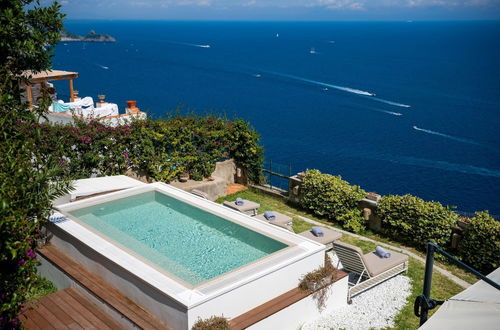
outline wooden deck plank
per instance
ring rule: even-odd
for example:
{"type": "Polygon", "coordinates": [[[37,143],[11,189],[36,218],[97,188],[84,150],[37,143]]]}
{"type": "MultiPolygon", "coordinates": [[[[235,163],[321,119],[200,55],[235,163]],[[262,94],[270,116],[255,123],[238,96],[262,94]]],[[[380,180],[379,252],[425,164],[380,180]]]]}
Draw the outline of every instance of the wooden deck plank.
{"type": "Polygon", "coordinates": [[[36,306],[33,306],[33,309],[29,310],[26,314],[26,317],[30,318],[37,326],[43,329],[50,329],[51,327],[49,322],[40,314],[36,308],[36,306]]]}
{"type": "Polygon", "coordinates": [[[41,329],[33,320],[32,318],[28,318],[26,315],[22,315],[20,318],[24,328],[27,329],[36,330],[41,329]]]}
{"type": "MultiPolygon", "coordinates": [[[[295,288],[263,304],[258,306],[253,309],[230,320],[230,328],[233,330],[237,330],[244,329],[270,316],[312,294],[312,292],[303,291],[298,288],[295,288]]],[[[333,283],[347,276],[348,274],[342,271],[337,271],[335,277],[331,283],[333,283]]]]}
{"type": "Polygon", "coordinates": [[[42,301],[38,301],[40,302],[36,308],[39,313],[50,323],[53,328],[58,329],[66,329],[66,327],[52,311],[46,307],[42,301]]]}
{"type": "Polygon", "coordinates": [[[64,290],[60,291],[56,292],[58,293],[52,295],[53,300],[59,305],[64,307],[65,311],[66,310],[68,315],[81,327],[85,329],[97,329],[91,322],[84,317],[85,316],[80,315],[78,308],[74,308],[76,307],[71,304],[68,304],[63,297],[62,293],[64,293],[64,290]]]}
{"type": "Polygon", "coordinates": [[[88,289],[91,293],[98,297],[131,321],[143,329],[169,329],[169,327],[148,312],[140,306],[136,304],[118,291],[110,286],[98,277],[92,274],[82,266],[69,258],[56,248],[49,244],[38,251],[41,254],[57,267],[88,289]]]}
{"type": "MultiPolygon", "coordinates": [[[[92,311],[88,309],[82,304],[68,293],[69,290],[64,290],[62,294],[61,293],[62,298],[67,304],[72,305],[74,309],[78,311],[81,316],[83,317],[94,326],[98,329],[107,329],[112,330],[107,325],[94,315],[92,311]]],[[[80,297],[84,299],[84,297],[80,297]]]]}
{"type": "Polygon", "coordinates": [[[59,319],[66,327],[75,326],[78,328],[82,329],[74,319],[69,315],[68,315],[67,311],[62,308],[64,307],[59,306],[55,300],[53,299],[52,295],[50,295],[43,297],[44,301],[43,303],[56,314],[59,319]]]}
{"type": "Polygon", "coordinates": [[[82,294],[75,290],[69,290],[66,292],[70,295],[87,309],[91,312],[111,329],[121,329],[123,328],[118,322],[113,319],[101,309],[99,308],[90,301],[85,298],[82,294]]]}

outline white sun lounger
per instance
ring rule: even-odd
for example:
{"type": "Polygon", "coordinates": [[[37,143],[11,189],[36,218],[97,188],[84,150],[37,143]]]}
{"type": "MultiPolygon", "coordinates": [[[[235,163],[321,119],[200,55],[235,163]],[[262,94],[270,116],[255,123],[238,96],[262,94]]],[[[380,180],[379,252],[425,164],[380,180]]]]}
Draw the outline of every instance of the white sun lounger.
{"type": "Polygon", "coordinates": [[[240,212],[251,216],[255,216],[260,206],[260,204],[244,199],[243,200],[243,205],[236,205],[236,201],[227,201],[223,202],[223,205],[227,207],[231,208],[240,212]]]}
{"type": "Polygon", "coordinates": [[[338,240],[342,237],[342,233],[339,232],[325,227],[321,227],[322,232],[323,231],[324,235],[320,237],[314,235],[311,230],[307,230],[298,234],[302,236],[327,246],[327,250],[331,249],[333,246],[332,247],[333,242],[338,240]]]}
{"type": "Polygon", "coordinates": [[[363,254],[361,248],[342,242],[333,242],[333,248],[345,270],[360,275],[355,283],[349,283],[348,298],[349,304],[352,297],[394,276],[407,270],[409,261],[408,256],[403,254],[391,251],[391,256],[388,258],[381,258],[373,252],[363,254]]]}
{"type": "Polygon", "coordinates": [[[276,218],[273,220],[268,220],[264,215],[264,213],[255,216],[255,218],[265,221],[269,223],[288,230],[293,232],[292,225],[292,218],[288,216],[275,211],[272,211],[276,218]]]}

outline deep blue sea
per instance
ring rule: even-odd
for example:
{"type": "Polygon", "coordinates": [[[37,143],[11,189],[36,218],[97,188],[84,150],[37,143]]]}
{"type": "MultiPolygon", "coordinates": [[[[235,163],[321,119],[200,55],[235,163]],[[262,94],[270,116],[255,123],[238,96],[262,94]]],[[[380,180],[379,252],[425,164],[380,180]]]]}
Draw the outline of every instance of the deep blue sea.
{"type": "MultiPolygon", "coordinates": [[[[500,64],[500,22],[169,22],[147,21],[66,21],[66,29],[84,35],[91,29],[117,37],[117,43],[61,43],[57,46],[54,68],[80,72],[75,85],[81,96],[105,94],[108,101],[118,103],[122,113],[126,100],[136,99],[139,107],[151,116],[159,117],[183,104],[186,111],[223,113],[230,117],[240,117],[249,121],[261,135],[267,161],[292,167],[294,173],[311,167],[338,175],[352,183],[382,194],[414,194],[428,200],[436,200],[464,211],[489,210],[494,214],[500,214],[500,64]]],[[[67,83],[56,84],[61,97],[67,97],[67,83]]]]}

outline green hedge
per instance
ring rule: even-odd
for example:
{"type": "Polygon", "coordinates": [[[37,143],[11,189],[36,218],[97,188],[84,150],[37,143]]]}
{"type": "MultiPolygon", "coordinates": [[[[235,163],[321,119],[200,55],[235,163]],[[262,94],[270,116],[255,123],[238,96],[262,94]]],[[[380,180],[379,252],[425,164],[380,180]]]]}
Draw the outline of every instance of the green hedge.
{"type": "MultiPolygon", "coordinates": [[[[257,181],[262,166],[263,150],[259,143],[259,135],[244,120],[231,120],[211,116],[205,117],[192,115],[171,117],[163,120],[153,120],[135,121],[130,124],[112,128],[93,121],[88,123],[80,121],[73,126],[54,124],[40,124],[43,142],[39,146],[39,150],[48,157],[56,157],[64,171],[65,175],[73,179],[86,178],[92,175],[100,176],[122,174],[129,169],[146,176],[152,180],[169,182],[177,178],[181,173],[188,172],[193,179],[200,180],[210,176],[214,169],[215,161],[232,158],[248,172],[250,180],[257,181]]],[[[23,126],[24,132],[28,137],[33,131],[33,125],[23,126]]]]}
{"type": "Polygon", "coordinates": [[[476,212],[475,217],[471,218],[467,226],[464,230],[462,239],[459,244],[458,251],[464,262],[486,274],[494,270],[500,266],[500,223],[491,217],[486,210],[482,212],[476,212]]]}
{"type": "Polygon", "coordinates": [[[442,246],[446,246],[449,242],[453,225],[458,221],[458,215],[449,208],[442,205],[438,202],[429,202],[425,201],[420,198],[410,195],[399,196],[395,195],[389,195],[383,197],[378,204],[377,208],[377,212],[382,221],[384,232],[394,239],[401,242],[410,244],[416,247],[424,250],[427,243],[432,241],[442,246]]]}
{"type": "Polygon", "coordinates": [[[364,228],[363,222],[359,222],[357,216],[360,212],[356,212],[358,202],[365,197],[366,192],[358,186],[354,186],[345,181],[339,176],[333,176],[328,174],[324,174],[317,170],[307,170],[301,188],[301,194],[300,203],[302,207],[311,211],[318,215],[323,216],[332,221],[340,221],[349,224],[346,229],[360,231],[360,226],[364,228]]]}

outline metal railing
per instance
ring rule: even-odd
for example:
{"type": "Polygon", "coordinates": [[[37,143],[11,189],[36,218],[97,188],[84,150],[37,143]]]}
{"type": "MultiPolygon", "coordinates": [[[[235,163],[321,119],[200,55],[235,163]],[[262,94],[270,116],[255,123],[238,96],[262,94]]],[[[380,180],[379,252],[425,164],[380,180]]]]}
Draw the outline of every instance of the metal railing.
{"type": "Polygon", "coordinates": [[[432,276],[434,257],[434,253],[436,252],[442,255],[452,262],[456,264],[460,267],[470,272],[480,279],[497,289],[500,290],[500,285],[485,276],[473,268],[467,265],[445,251],[435,243],[429,242],[427,245],[427,250],[424,281],[423,294],[417,297],[414,304],[414,314],[418,317],[420,317],[420,327],[428,320],[428,311],[444,303],[444,301],[435,300],[431,298],[430,292],[432,284],[432,276]]]}
{"type": "Polygon", "coordinates": [[[287,191],[288,189],[288,179],[292,174],[292,168],[291,164],[289,165],[285,165],[277,163],[273,163],[271,159],[270,161],[264,163],[264,167],[262,171],[266,180],[267,185],[270,189],[277,188],[287,191]],[[273,185],[273,180],[274,182],[275,185],[273,185]]]}

